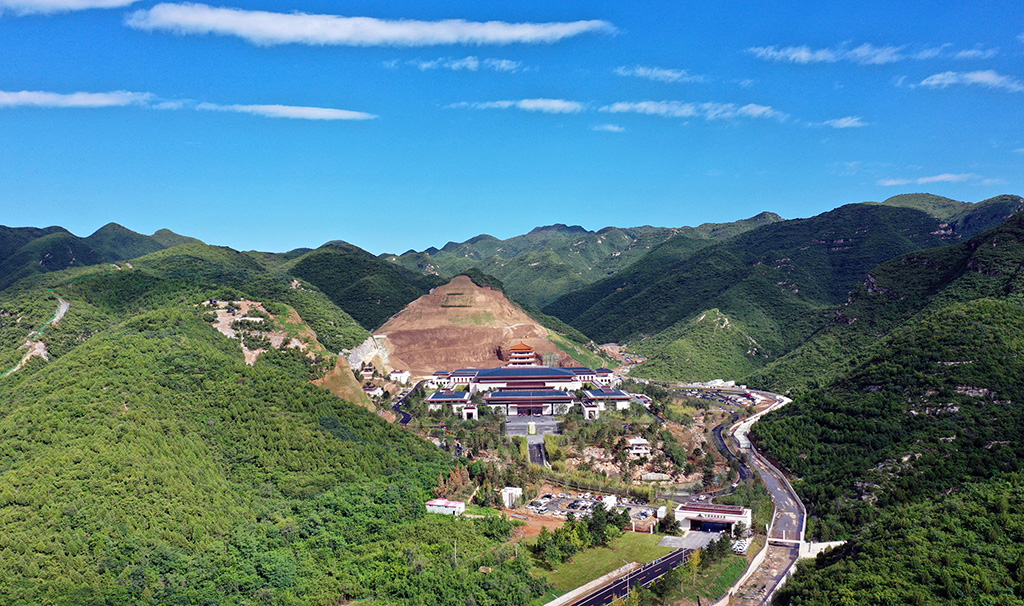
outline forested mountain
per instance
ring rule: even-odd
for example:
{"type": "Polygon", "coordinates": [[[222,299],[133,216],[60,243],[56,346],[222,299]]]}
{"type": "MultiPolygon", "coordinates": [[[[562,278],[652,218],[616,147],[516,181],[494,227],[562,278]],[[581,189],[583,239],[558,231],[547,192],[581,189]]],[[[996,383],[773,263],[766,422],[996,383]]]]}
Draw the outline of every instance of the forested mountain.
{"type": "Polygon", "coordinates": [[[17,347],[41,326],[50,361],[33,356],[24,367],[0,377],[0,573],[0,602],[7,604],[333,604],[353,598],[381,604],[465,604],[468,595],[483,603],[525,603],[542,592],[544,584],[529,577],[527,562],[497,545],[511,530],[509,522],[425,516],[423,504],[451,459],[431,444],[309,383],[333,363],[333,359],[307,356],[298,349],[268,350],[251,367],[245,364],[238,344],[210,327],[203,301],[254,298],[275,309],[303,310],[323,323],[347,317],[313,286],[286,276],[268,275],[251,256],[224,248],[189,243],[133,260],[131,269],[100,265],[38,275],[0,292],[0,360],[6,370],[23,354],[17,347]],[[65,316],[51,325],[59,297],[70,304],[65,316]],[[459,566],[451,566],[451,540],[459,540],[459,566]],[[481,565],[494,569],[487,577],[477,571],[481,565]]]}
{"type": "Polygon", "coordinates": [[[937,606],[952,604],[993,604],[1016,606],[1024,605],[1024,480],[1014,475],[1000,480],[968,485],[950,495],[931,501],[899,507],[881,514],[859,535],[842,547],[813,561],[801,562],[797,573],[780,592],[775,602],[781,606],[882,606],[894,604],[937,606]]]}
{"type": "Polygon", "coordinates": [[[440,249],[432,248],[422,252],[409,251],[399,256],[385,254],[386,259],[413,270],[446,277],[451,277],[469,268],[476,268],[501,280],[511,296],[530,305],[540,307],[569,291],[577,289],[619,271],[668,238],[678,235],[697,240],[711,240],[728,238],[759,226],[782,220],[777,214],[765,212],[751,218],[729,223],[706,223],[697,227],[665,228],[646,226],[627,228],[607,227],[595,232],[576,226],[558,224],[536,228],[527,234],[503,240],[484,234],[462,243],[450,242],[440,249]]]}
{"type": "Polygon", "coordinates": [[[793,604],[834,604],[840,595],[857,604],[914,603],[986,603],[980,596],[989,596],[991,603],[1019,603],[1023,595],[1019,543],[1024,517],[1021,509],[1024,403],[1024,216],[1022,212],[999,226],[956,246],[907,254],[872,270],[868,282],[856,289],[832,326],[813,342],[814,354],[804,351],[787,365],[789,376],[801,366],[828,369],[817,382],[800,375],[809,388],[791,404],[756,424],[753,435],[763,450],[796,476],[794,483],[812,517],[807,531],[823,539],[852,536],[852,543],[797,576],[781,602],[793,604]],[[873,573],[884,570],[884,580],[873,573]]]}
{"type": "MultiPolygon", "coordinates": [[[[864,203],[845,206],[811,218],[774,223],[721,242],[708,243],[675,236],[617,274],[560,298],[543,309],[599,341],[629,341],[650,360],[637,370],[640,375],[661,378],[706,380],[720,375],[738,379],[793,349],[827,324],[833,311],[874,266],[905,252],[949,244],[963,240],[955,225],[912,206],[913,197],[899,204],[864,203]],[[699,319],[712,309],[724,318],[716,330],[699,319]]],[[[966,209],[957,221],[973,226],[997,224],[1021,205],[1019,197],[1008,196],[976,204],[957,203],[966,209]]]]}
{"type": "Polygon", "coordinates": [[[151,236],[145,236],[114,223],[109,223],[86,238],[81,238],[60,227],[38,228],[13,228],[0,226],[0,290],[26,276],[76,267],[83,267],[100,263],[127,260],[183,243],[199,243],[196,239],[178,235],[167,229],[159,230],[151,236]]]}
{"type": "Polygon", "coordinates": [[[345,242],[334,241],[308,252],[283,265],[283,270],[303,279],[316,286],[336,304],[359,322],[364,328],[371,330],[378,327],[409,303],[443,282],[439,278],[411,271],[383,260],[359,248],[345,242]]]}

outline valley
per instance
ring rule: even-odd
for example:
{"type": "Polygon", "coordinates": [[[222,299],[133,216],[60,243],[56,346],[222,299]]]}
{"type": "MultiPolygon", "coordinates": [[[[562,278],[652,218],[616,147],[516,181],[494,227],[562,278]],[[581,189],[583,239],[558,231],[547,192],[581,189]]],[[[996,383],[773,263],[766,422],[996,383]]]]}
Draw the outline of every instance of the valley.
{"type": "Polygon", "coordinates": [[[377,256],[340,241],[287,253],[239,252],[161,230],[149,237],[112,224],[83,239],[60,228],[2,228],[0,283],[0,418],[0,594],[8,603],[433,603],[544,604],[599,575],[582,574],[576,559],[610,573],[624,565],[608,555],[652,532],[659,541],[635,547],[637,567],[666,555],[663,540],[697,541],[650,580],[642,599],[687,606],[732,595],[733,604],[835,604],[854,594],[858,603],[1017,603],[1024,594],[1019,573],[1023,442],[1018,435],[1024,301],[1024,200],[1014,195],[970,204],[922,194],[841,207],[805,220],[762,215],[735,224],[591,231],[557,225],[504,241],[484,237],[419,253],[377,256]],[[685,518],[687,508],[748,514],[747,528],[685,518]],[[462,516],[427,513],[427,503],[438,499],[466,507],[462,516]],[[589,263],[568,281],[550,280],[551,266],[589,263]],[[722,530],[752,550],[737,554],[717,545],[722,530]],[[520,263],[518,272],[489,275],[488,267],[520,263]],[[547,267],[533,256],[549,252],[562,259],[547,267]],[[503,488],[521,491],[504,504],[503,488]]]}

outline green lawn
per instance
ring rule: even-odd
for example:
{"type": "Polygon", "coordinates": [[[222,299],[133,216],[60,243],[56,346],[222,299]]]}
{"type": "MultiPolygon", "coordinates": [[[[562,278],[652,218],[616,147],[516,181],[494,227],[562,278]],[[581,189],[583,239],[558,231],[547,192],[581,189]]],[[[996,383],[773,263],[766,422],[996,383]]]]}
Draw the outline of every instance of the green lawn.
{"type": "Polygon", "coordinates": [[[500,511],[496,509],[488,507],[483,507],[468,503],[466,505],[465,513],[471,515],[475,515],[489,517],[502,515],[500,511]]]}
{"type": "Polygon", "coordinates": [[[567,562],[559,565],[555,571],[547,571],[539,568],[534,571],[537,576],[543,576],[556,588],[563,591],[569,591],[633,561],[644,563],[652,561],[673,551],[671,547],[659,547],[658,544],[664,535],[625,532],[622,537],[610,543],[608,547],[594,548],[574,557],[571,564],[567,562]]]}
{"type": "Polygon", "coordinates": [[[685,568],[682,568],[683,580],[680,588],[671,594],[674,602],[683,599],[695,602],[698,595],[705,604],[722,596],[743,574],[746,570],[748,562],[744,556],[736,555],[729,555],[721,561],[716,563],[706,570],[699,573],[694,585],[685,568]]]}

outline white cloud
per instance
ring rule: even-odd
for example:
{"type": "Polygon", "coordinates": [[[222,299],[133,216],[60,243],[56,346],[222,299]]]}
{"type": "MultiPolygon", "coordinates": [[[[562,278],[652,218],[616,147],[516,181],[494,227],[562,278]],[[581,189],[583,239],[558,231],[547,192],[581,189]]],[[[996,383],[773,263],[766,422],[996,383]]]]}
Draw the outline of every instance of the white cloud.
{"type": "Polygon", "coordinates": [[[959,59],[988,59],[994,57],[998,54],[998,49],[970,49],[968,50],[961,50],[954,55],[954,58],[959,59]]]}
{"type": "Polygon", "coordinates": [[[983,49],[979,48],[956,51],[949,50],[952,45],[944,44],[937,47],[927,47],[912,53],[906,52],[907,47],[890,45],[876,46],[869,43],[864,43],[854,47],[844,44],[836,47],[815,49],[805,45],[781,47],[774,46],[752,47],[747,50],[757,57],[764,60],[799,64],[848,62],[864,65],[879,65],[895,63],[908,59],[925,60],[937,58],[972,59],[986,59],[998,55],[998,49],[983,49]]]}
{"type": "Polygon", "coordinates": [[[876,47],[870,44],[866,43],[846,52],[846,56],[851,60],[862,65],[875,65],[892,63],[900,61],[905,58],[901,53],[902,47],[889,46],[881,47],[876,47]]]}
{"type": "MultiPolygon", "coordinates": [[[[423,71],[439,69],[446,69],[454,71],[466,70],[477,72],[482,66],[495,71],[508,73],[517,71],[522,67],[520,62],[504,59],[480,59],[474,56],[468,56],[460,59],[442,58],[430,60],[423,60],[419,59],[407,61],[408,64],[414,66],[423,71]]],[[[397,67],[397,62],[385,62],[385,67],[397,67]]]]}
{"type": "Polygon", "coordinates": [[[1012,77],[999,74],[993,70],[985,70],[969,72],[957,72],[949,71],[931,75],[923,80],[919,85],[934,88],[945,88],[955,85],[974,85],[1013,92],[1024,92],[1024,83],[1012,77]]]}
{"type": "Polygon", "coordinates": [[[222,105],[211,103],[197,103],[187,100],[161,100],[151,93],[120,91],[98,93],[80,92],[66,94],[42,91],[24,91],[14,92],[0,91],[0,108],[30,107],[47,108],[93,108],[122,107],[135,105],[170,111],[189,109],[226,111],[246,113],[269,117],[323,120],[364,120],[377,118],[379,116],[363,112],[328,108],[279,105],[222,105]]]}
{"type": "Polygon", "coordinates": [[[711,102],[703,103],[687,103],[676,101],[643,101],[639,102],[617,102],[601,107],[600,111],[611,113],[635,113],[667,117],[688,118],[702,118],[708,121],[723,119],[748,118],[772,118],[780,120],[788,119],[787,115],[768,106],[753,104],[740,106],[736,104],[711,102]]]}
{"type": "Polygon", "coordinates": [[[504,59],[497,59],[489,58],[484,60],[484,64],[488,67],[499,72],[517,72],[522,66],[521,62],[504,59]]]}
{"type": "Polygon", "coordinates": [[[956,183],[980,179],[978,175],[971,173],[964,173],[958,174],[945,173],[936,175],[916,178],[915,179],[897,178],[888,178],[879,180],[878,184],[884,186],[897,186],[913,184],[922,185],[936,183],[956,183]]]}
{"type": "Polygon", "coordinates": [[[618,125],[606,123],[592,126],[591,130],[603,132],[607,132],[620,133],[625,131],[624,127],[618,125]]]}
{"type": "Polygon", "coordinates": [[[1015,153],[1024,153],[1024,148],[1019,148],[1014,150],[1015,153]]]}
{"type": "Polygon", "coordinates": [[[427,46],[453,44],[473,44],[552,43],[570,37],[592,32],[612,33],[616,30],[609,22],[597,20],[543,23],[475,22],[458,19],[431,21],[405,20],[386,20],[377,18],[298,13],[282,13],[213,7],[204,4],[182,3],[160,3],[149,9],[136,11],[125,21],[130,27],[150,31],[169,31],[181,34],[212,34],[236,36],[258,45],[290,44],[361,46],[427,46]]]}
{"type": "Polygon", "coordinates": [[[1009,183],[1007,180],[999,178],[990,178],[981,180],[979,184],[983,186],[990,186],[1005,185],[1009,183]]]}
{"type": "Polygon", "coordinates": [[[1024,43],[1024,32],[1023,32],[1017,36],[1017,40],[1021,42],[1022,43],[1024,43]]]}
{"type": "Polygon", "coordinates": [[[147,104],[154,98],[153,94],[124,91],[118,91],[98,93],[78,92],[68,94],[40,91],[26,91],[12,92],[0,91],[0,108],[19,107],[76,108],[97,108],[147,104]]]}
{"type": "Polygon", "coordinates": [[[455,104],[448,107],[468,107],[476,109],[504,109],[515,108],[526,111],[539,112],[554,114],[573,113],[579,113],[585,109],[585,105],[579,102],[560,99],[534,98],[533,99],[511,100],[504,100],[488,102],[468,103],[464,102],[455,104]]]}
{"type": "Polygon", "coordinates": [[[842,118],[827,120],[822,124],[836,129],[853,128],[857,128],[864,127],[868,125],[860,116],[848,116],[842,118]]]}
{"type": "Polygon", "coordinates": [[[20,15],[31,14],[48,14],[98,8],[116,8],[131,5],[139,0],[0,0],[0,13],[5,9],[9,9],[20,15]]]}
{"type": "Polygon", "coordinates": [[[222,105],[210,103],[200,103],[195,108],[201,110],[224,111],[252,114],[266,117],[315,120],[365,120],[374,119],[379,116],[363,112],[329,108],[279,105],[222,105]]]}
{"type": "Polygon", "coordinates": [[[621,76],[633,76],[666,83],[685,82],[700,82],[704,80],[704,76],[689,74],[686,70],[637,65],[633,67],[628,67],[622,66],[615,69],[614,73],[621,76]]]}
{"type": "Polygon", "coordinates": [[[921,184],[926,184],[944,182],[963,182],[975,177],[976,175],[969,173],[955,174],[946,173],[927,177],[917,178],[916,183],[921,184]]]}
{"type": "Polygon", "coordinates": [[[774,46],[766,47],[753,47],[748,50],[760,59],[801,64],[828,62],[828,63],[837,62],[840,57],[833,49],[812,49],[807,46],[793,46],[781,48],[774,46]]]}

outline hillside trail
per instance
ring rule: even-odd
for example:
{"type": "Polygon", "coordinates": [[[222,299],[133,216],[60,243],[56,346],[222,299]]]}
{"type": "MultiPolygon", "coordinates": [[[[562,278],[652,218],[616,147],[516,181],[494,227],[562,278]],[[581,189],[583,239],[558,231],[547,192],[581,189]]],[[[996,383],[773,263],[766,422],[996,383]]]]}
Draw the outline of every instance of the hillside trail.
{"type": "Polygon", "coordinates": [[[41,339],[31,340],[37,336],[41,337],[47,326],[57,325],[70,309],[70,303],[58,295],[58,307],[53,317],[46,321],[38,330],[31,332],[28,336],[28,340],[18,349],[27,348],[28,350],[19,363],[15,366],[3,373],[0,378],[8,376],[24,367],[32,357],[37,356],[41,357],[45,360],[49,360],[48,354],[45,343],[41,339]]]}

